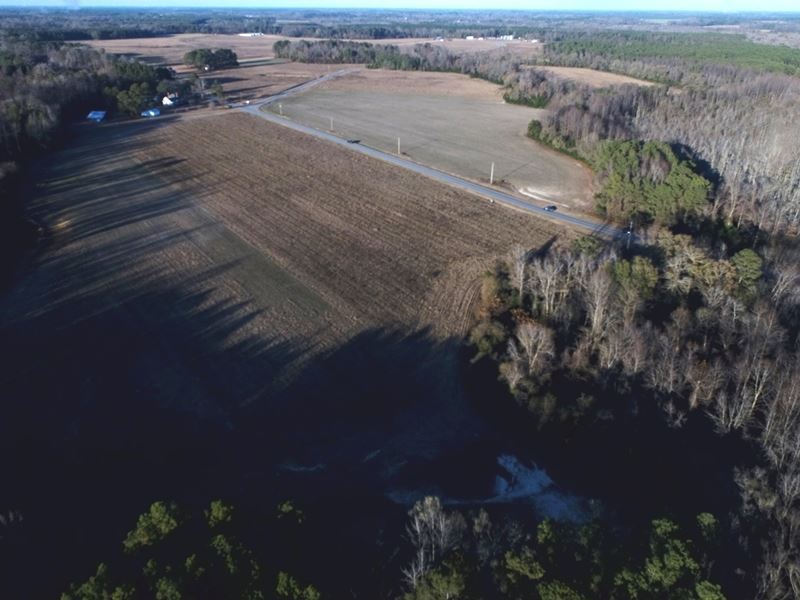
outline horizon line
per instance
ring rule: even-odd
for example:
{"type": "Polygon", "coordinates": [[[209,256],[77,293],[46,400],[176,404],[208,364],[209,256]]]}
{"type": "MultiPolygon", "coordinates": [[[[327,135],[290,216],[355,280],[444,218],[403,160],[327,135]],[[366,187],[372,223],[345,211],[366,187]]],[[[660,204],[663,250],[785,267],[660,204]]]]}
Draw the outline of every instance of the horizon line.
{"type": "Polygon", "coordinates": [[[461,8],[431,6],[425,7],[390,6],[377,8],[364,6],[338,6],[314,5],[301,6],[269,5],[262,6],[227,4],[212,4],[200,6],[189,6],[177,4],[166,4],[159,6],[104,4],[96,4],[87,6],[45,5],[32,5],[25,3],[10,3],[0,2],[0,9],[7,8],[45,9],[50,10],[75,12],[83,10],[104,9],[114,9],[161,10],[165,9],[184,10],[276,10],[293,11],[314,10],[334,12],[343,11],[385,12],[390,11],[425,12],[439,11],[444,12],[494,12],[539,13],[543,12],[560,13],[592,13],[661,14],[707,15],[712,14],[741,15],[800,15],[800,8],[793,10],[735,9],[709,8],[700,10],[684,9],[645,9],[609,8],[605,9],[595,8],[506,8],[477,7],[461,8]]]}

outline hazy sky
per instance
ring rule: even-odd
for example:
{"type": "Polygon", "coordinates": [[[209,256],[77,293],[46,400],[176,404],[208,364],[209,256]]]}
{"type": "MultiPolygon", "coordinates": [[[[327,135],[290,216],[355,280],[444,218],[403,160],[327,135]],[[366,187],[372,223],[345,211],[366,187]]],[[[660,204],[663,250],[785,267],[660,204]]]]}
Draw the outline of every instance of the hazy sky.
{"type": "Polygon", "coordinates": [[[426,8],[476,9],[485,8],[501,9],[606,10],[652,10],[723,11],[729,12],[744,11],[800,11],[800,0],[654,0],[644,3],[639,0],[233,0],[229,1],[221,0],[0,0],[0,6],[47,6],[182,7],[290,7],[397,8],[426,8]]]}

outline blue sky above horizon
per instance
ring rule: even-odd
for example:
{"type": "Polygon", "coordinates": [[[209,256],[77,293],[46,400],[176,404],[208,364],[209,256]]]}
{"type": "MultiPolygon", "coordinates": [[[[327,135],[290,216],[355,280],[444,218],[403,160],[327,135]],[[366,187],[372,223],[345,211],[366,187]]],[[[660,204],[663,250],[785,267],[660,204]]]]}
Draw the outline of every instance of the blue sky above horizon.
{"type": "Polygon", "coordinates": [[[0,0],[0,6],[31,7],[135,7],[168,8],[308,8],[445,9],[544,10],[633,11],[706,12],[800,12],[800,2],[796,0],[664,0],[652,0],[643,7],[641,0],[412,0],[233,0],[229,1],[219,0],[0,0]]]}

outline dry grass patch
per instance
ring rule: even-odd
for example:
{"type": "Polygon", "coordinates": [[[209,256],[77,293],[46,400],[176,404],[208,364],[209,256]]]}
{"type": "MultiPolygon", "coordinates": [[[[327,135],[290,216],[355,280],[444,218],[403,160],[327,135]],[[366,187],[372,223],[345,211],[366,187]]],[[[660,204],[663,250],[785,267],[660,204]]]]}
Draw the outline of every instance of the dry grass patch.
{"type": "Polygon", "coordinates": [[[619,74],[584,68],[552,66],[543,66],[535,68],[550,72],[559,77],[577,82],[595,88],[599,88],[622,85],[631,85],[650,86],[655,84],[651,82],[619,74]]]}
{"type": "Polygon", "coordinates": [[[541,202],[558,203],[564,207],[589,212],[593,206],[591,173],[585,166],[571,158],[538,144],[525,135],[531,119],[543,119],[547,111],[504,103],[500,86],[458,74],[362,70],[354,74],[338,78],[282,102],[283,114],[297,121],[322,129],[329,129],[332,117],[334,132],[342,137],[359,139],[368,145],[389,152],[397,152],[397,138],[401,137],[401,151],[413,160],[475,181],[488,182],[491,164],[495,162],[495,181],[529,195],[541,202]]]}

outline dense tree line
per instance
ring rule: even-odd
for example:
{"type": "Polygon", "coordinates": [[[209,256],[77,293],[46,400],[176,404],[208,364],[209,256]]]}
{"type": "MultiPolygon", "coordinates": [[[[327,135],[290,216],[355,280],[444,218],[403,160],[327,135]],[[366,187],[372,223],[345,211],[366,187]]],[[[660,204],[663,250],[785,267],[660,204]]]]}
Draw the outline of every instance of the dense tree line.
{"type": "Polygon", "coordinates": [[[84,114],[90,108],[126,109],[128,103],[125,94],[138,94],[142,90],[146,90],[149,102],[159,85],[172,79],[172,73],[168,69],[152,67],[139,62],[116,58],[81,45],[54,43],[40,43],[4,38],[0,42],[0,63],[2,70],[0,77],[0,97],[4,98],[0,110],[0,161],[18,160],[50,145],[64,124],[84,114]]]}
{"type": "Polygon", "coordinates": [[[795,108],[800,102],[800,79],[780,73],[798,74],[800,50],[755,44],[737,36],[706,34],[677,35],[673,34],[654,35],[641,32],[594,32],[570,35],[546,47],[545,60],[550,63],[600,69],[678,85],[646,87],[622,86],[609,90],[593,90],[579,86],[552,96],[548,105],[554,113],[539,126],[543,139],[557,147],[591,160],[601,140],[661,140],[684,148],[707,167],[707,175],[717,183],[711,215],[715,217],[772,231],[796,231],[800,222],[800,155],[793,141],[800,135],[800,116],[795,108]]]}
{"type": "Polygon", "coordinates": [[[217,10],[213,11],[171,10],[152,11],[129,9],[84,9],[80,11],[42,10],[35,13],[6,8],[1,13],[2,29],[42,41],[135,38],[187,33],[228,34],[251,32],[299,37],[346,39],[430,38],[440,36],[462,38],[468,35],[492,37],[533,33],[541,38],[542,28],[537,20],[521,13],[514,15],[487,12],[467,15],[456,20],[450,12],[418,12],[410,16],[407,12],[384,11],[381,15],[371,11],[324,11],[283,9],[267,10],[217,10]]]}
{"type": "Polygon", "coordinates": [[[375,67],[389,66],[389,68],[408,69],[414,69],[419,68],[419,62],[409,54],[402,54],[398,46],[388,45],[379,45],[363,42],[341,41],[335,40],[307,41],[303,40],[295,42],[287,40],[282,40],[275,43],[273,47],[276,57],[298,62],[333,64],[365,64],[375,67]]]}
{"type": "Polygon", "coordinates": [[[553,112],[542,122],[532,126],[532,135],[558,148],[582,157],[592,164],[604,140],[659,140],[681,147],[703,165],[705,174],[716,183],[709,215],[740,224],[747,223],[768,231],[795,231],[800,223],[800,174],[798,149],[792,141],[800,134],[800,116],[794,108],[800,101],[800,81],[792,77],[769,74],[759,75],[738,70],[709,70],[702,74],[708,85],[682,88],[625,86],[599,91],[575,86],[561,94],[553,94],[548,106],[553,112]]]}
{"type": "Polygon", "coordinates": [[[3,69],[0,79],[0,97],[4,98],[0,112],[0,151],[2,160],[13,160],[37,148],[46,147],[65,118],[73,117],[92,100],[97,98],[104,79],[113,76],[114,68],[112,61],[88,48],[22,42],[6,39],[0,42],[0,59],[3,69]]]}
{"type": "Polygon", "coordinates": [[[517,247],[505,265],[483,282],[483,317],[470,336],[479,354],[493,359],[513,401],[532,415],[539,428],[557,428],[570,438],[586,423],[597,429],[600,418],[624,421],[632,415],[657,408],[665,426],[680,429],[690,422],[709,421],[721,440],[737,438],[751,448],[740,462],[732,464],[741,499],[738,514],[732,517],[727,538],[738,540],[760,559],[760,572],[750,574],[755,594],[762,598],[793,598],[800,559],[796,542],[800,523],[800,386],[797,351],[800,328],[800,276],[796,265],[800,249],[794,241],[761,248],[761,255],[746,247],[738,250],[663,230],[650,232],[651,243],[623,253],[585,239],[573,248],[552,249],[539,254],[517,247]]]}
{"type": "Polygon", "coordinates": [[[675,64],[689,65],[691,70],[710,65],[732,66],[757,71],[768,71],[796,75],[800,74],[800,50],[784,46],[761,44],[748,40],[746,36],[721,33],[658,33],[643,31],[605,31],[601,32],[574,32],[564,33],[546,46],[546,57],[560,63],[591,64],[603,70],[612,70],[611,66],[618,62],[627,63],[638,61],[647,61],[652,77],[671,82],[681,82],[685,76],[677,70],[670,70],[670,61],[675,64]]]}
{"type": "Polygon", "coordinates": [[[295,41],[283,40],[273,44],[276,56],[299,62],[351,64],[365,64],[373,68],[454,72],[482,78],[501,84],[508,80],[507,86],[515,101],[526,103],[528,99],[515,92],[516,78],[520,68],[519,60],[504,54],[482,53],[453,53],[439,45],[427,44],[418,44],[408,48],[401,48],[393,45],[331,40],[309,41],[295,41]]]}
{"type": "MultiPolygon", "coordinates": [[[[667,518],[653,519],[644,532],[624,537],[596,518],[579,523],[542,520],[535,523],[491,514],[483,508],[460,512],[446,510],[437,497],[425,497],[411,507],[405,536],[388,540],[392,555],[403,557],[406,565],[384,575],[394,581],[388,596],[400,600],[467,600],[481,598],[563,600],[603,597],[623,599],[670,597],[704,600],[724,600],[721,587],[708,578],[723,542],[718,519],[709,513],[699,513],[686,528],[667,518]]],[[[127,599],[153,597],[167,600],[183,598],[234,598],[288,600],[321,600],[325,593],[286,570],[287,558],[297,554],[302,560],[306,514],[290,502],[283,502],[268,520],[241,516],[234,506],[215,499],[202,511],[187,510],[172,502],[155,502],[141,515],[122,541],[121,552],[108,557],[83,582],[70,585],[61,600],[127,599]],[[264,542],[280,545],[277,549],[264,548],[264,542]],[[270,536],[253,536],[254,530],[270,536]]],[[[319,565],[305,565],[311,572],[319,565]]]]}
{"type": "Polygon", "coordinates": [[[115,39],[159,36],[183,33],[207,33],[211,34],[236,33],[245,31],[271,33],[276,32],[274,15],[264,14],[256,16],[244,11],[205,11],[167,10],[153,11],[129,9],[84,9],[79,11],[61,10],[48,10],[32,11],[6,8],[0,12],[2,28],[5,32],[40,41],[70,41],[96,39],[115,39]]]}
{"type": "Polygon", "coordinates": [[[750,448],[732,467],[741,498],[737,512],[729,519],[727,537],[753,553],[761,568],[749,574],[753,595],[762,598],[788,598],[797,596],[800,460],[800,419],[797,406],[798,276],[796,238],[777,236],[760,247],[754,231],[796,234],[800,207],[797,139],[800,84],[796,78],[766,71],[794,72],[794,54],[752,47],[733,37],[724,55],[707,46],[714,38],[690,40],[689,47],[679,51],[673,47],[683,38],[654,38],[655,47],[645,47],[643,35],[613,34],[590,48],[553,44],[546,55],[550,62],[616,71],[656,80],[680,83],[680,87],[622,86],[601,91],[574,84],[557,87],[559,77],[518,64],[503,80],[517,86],[517,93],[547,97],[550,117],[530,124],[529,135],[590,162],[600,182],[599,206],[612,216],[631,217],[637,213],[678,227],[644,233],[648,243],[631,252],[599,252],[595,244],[535,254],[517,248],[507,266],[490,277],[484,289],[486,314],[472,335],[480,354],[492,357],[512,396],[542,428],[564,431],[611,416],[619,421],[656,406],[666,427],[681,429],[688,423],[709,422],[717,429],[719,445],[736,438],[750,448]],[[722,237],[705,226],[689,226],[693,214],[724,222],[722,237]]]}

